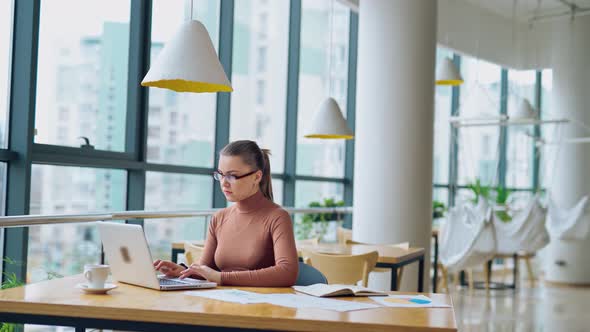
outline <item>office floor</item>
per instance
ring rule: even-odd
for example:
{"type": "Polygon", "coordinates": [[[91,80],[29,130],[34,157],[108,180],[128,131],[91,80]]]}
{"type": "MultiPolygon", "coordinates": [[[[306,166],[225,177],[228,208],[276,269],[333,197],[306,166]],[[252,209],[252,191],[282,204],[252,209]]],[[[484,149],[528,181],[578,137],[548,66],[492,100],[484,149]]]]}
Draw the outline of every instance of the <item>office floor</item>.
{"type": "Polygon", "coordinates": [[[490,291],[488,295],[485,290],[475,290],[471,292],[467,289],[451,290],[459,330],[464,332],[485,331],[515,331],[590,331],[590,316],[588,312],[590,305],[590,288],[568,288],[542,285],[530,286],[523,282],[518,290],[502,290],[490,291]]]}

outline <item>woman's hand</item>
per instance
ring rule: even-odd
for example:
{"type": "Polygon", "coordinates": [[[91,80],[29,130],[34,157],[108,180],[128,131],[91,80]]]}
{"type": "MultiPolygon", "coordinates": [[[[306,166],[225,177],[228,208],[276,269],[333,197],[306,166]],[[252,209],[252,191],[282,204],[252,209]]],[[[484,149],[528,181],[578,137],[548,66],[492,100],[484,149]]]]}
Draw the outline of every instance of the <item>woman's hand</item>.
{"type": "Polygon", "coordinates": [[[170,261],[160,260],[154,260],[153,264],[156,270],[161,272],[163,273],[168,277],[179,277],[181,274],[185,269],[183,266],[177,264],[170,261]]]}
{"type": "Polygon", "coordinates": [[[220,284],[221,282],[221,273],[205,265],[193,264],[187,269],[182,271],[179,278],[182,279],[190,276],[194,274],[199,275],[208,280],[220,284]]]}

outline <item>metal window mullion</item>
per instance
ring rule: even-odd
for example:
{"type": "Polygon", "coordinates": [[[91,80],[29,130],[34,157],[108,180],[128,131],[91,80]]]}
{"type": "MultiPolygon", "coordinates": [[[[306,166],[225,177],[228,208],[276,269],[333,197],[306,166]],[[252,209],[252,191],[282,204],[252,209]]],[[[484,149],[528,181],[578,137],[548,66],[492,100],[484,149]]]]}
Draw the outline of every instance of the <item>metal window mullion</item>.
{"type": "MultiPolygon", "coordinates": [[[[220,61],[228,77],[232,78],[232,59],[233,37],[234,13],[234,0],[221,0],[219,28],[219,55],[220,61]]],[[[215,139],[214,148],[214,159],[213,169],[218,164],[219,158],[218,152],[229,143],[230,127],[230,118],[231,94],[227,92],[217,92],[215,139]]],[[[226,202],[225,197],[219,187],[217,182],[213,181],[213,198],[212,203],[214,208],[222,208],[226,206],[226,202]]]]}
{"type": "MultiPolygon", "coordinates": [[[[533,172],[532,187],[536,192],[540,187],[540,175],[541,149],[535,144],[533,144],[533,154],[532,158],[533,166],[533,172]]],[[[534,108],[537,110],[539,118],[541,118],[542,108],[542,71],[536,71],[535,92],[535,103],[534,108]]],[[[536,139],[540,138],[542,134],[540,125],[534,125],[534,135],[536,139]]]]}
{"type": "Polygon", "coordinates": [[[301,21],[302,9],[302,4],[301,0],[291,0],[290,5],[288,52],[287,87],[286,114],[285,158],[284,171],[285,179],[283,187],[283,205],[288,206],[295,206],[295,180],[296,170],[297,136],[298,106],[299,80],[300,52],[301,21]]]}
{"type": "MultiPolygon", "coordinates": [[[[448,185],[449,183],[448,202],[448,206],[454,206],[457,192],[458,172],[458,149],[459,129],[449,123],[450,129],[450,138],[449,142],[450,146],[449,149],[450,153],[449,164],[449,172],[448,185]]],[[[450,116],[459,116],[460,86],[453,86],[451,94],[451,105],[450,116]]],[[[453,63],[460,71],[461,65],[461,56],[457,54],[453,54],[453,63]]]]}
{"type": "MultiPolygon", "coordinates": [[[[355,132],[356,95],[357,71],[358,45],[358,14],[350,10],[349,38],[349,51],[347,99],[347,123],[352,132],[355,132]]],[[[353,140],[346,140],[345,163],[345,174],[344,199],[345,205],[352,206],[353,202],[354,176],[354,159],[355,153],[353,140]]],[[[352,215],[349,214],[344,217],[344,226],[352,229],[352,215]]]]}
{"type": "MultiPolygon", "coordinates": [[[[502,187],[506,187],[507,159],[508,130],[506,126],[500,126],[500,152],[499,156],[498,177],[498,186],[502,187]]],[[[501,74],[500,101],[500,115],[507,115],[508,95],[508,70],[502,67],[501,74]]]]}
{"type": "MultiPolygon", "coordinates": [[[[149,69],[151,49],[151,24],[152,0],[132,0],[131,7],[129,46],[128,85],[125,152],[131,154],[134,160],[144,167],[146,163],[149,93],[149,89],[139,84],[149,69]]],[[[146,172],[145,167],[139,169],[128,169],[127,176],[126,210],[143,210],[145,202],[146,172]]],[[[127,223],[143,225],[143,219],[126,220],[127,223]]]]}
{"type": "MultiPolygon", "coordinates": [[[[32,142],[33,142],[35,121],[35,106],[37,71],[40,0],[20,0],[14,2],[13,38],[11,75],[10,86],[9,136],[8,149],[18,154],[19,158],[8,163],[6,182],[6,215],[22,215],[29,214],[30,204],[32,142]]],[[[28,241],[28,227],[7,228],[4,233],[4,255],[22,264],[9,264],[3,259],[3,272],[8,273],[14,273],[19,280],[26,281],[28,241]]],[[[1,277],[4,281],[6,273],[1,277]]]]}

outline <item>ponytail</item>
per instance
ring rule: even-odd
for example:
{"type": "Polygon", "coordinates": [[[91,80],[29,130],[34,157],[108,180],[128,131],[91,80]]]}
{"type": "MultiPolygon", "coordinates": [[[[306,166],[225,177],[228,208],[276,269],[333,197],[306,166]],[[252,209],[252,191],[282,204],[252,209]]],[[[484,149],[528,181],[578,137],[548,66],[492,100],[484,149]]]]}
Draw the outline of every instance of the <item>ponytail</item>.
{"type": "Polygon", "coordinates": [[[259,185],[260,186],[260,190],[266,198],[270,200],[270,201],[274,201],[273,198],[272,182],[271,178],[270,157],[271,154],[269,149],[261,149],[262,156],[263,158],[264,166],[262,170],[263,174],[262,173],[262,178],[259,185]]]}
{"type": "Polygon", "coordinates": [[[258,187],[262,193],[268,200],[273,201],[273,197],[270,162],[269,156],[271,155],[270,150],[266,149],[260,149],[256,142],[248,140],[241,140],[228,143],[220,152],[221,155],[232,156],[240,156],[244,162],[254,168],[256,168],[262,171],[262,177],[258,187]]]}

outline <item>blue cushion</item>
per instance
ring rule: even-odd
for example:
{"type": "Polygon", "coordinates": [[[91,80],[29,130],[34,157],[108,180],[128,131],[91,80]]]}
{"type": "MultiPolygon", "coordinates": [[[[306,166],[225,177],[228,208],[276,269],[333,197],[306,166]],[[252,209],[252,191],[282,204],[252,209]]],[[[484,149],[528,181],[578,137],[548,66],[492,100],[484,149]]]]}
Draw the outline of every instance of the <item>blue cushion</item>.
{"type": "Polygon", "coordinates": [[[321,272],[315,268],[302,262],[299,262],[299,271],[297,279],[295,285],[302,286],[306,286],[319,283],[327,284],[327,280],[325,276],[321,272]]]}

